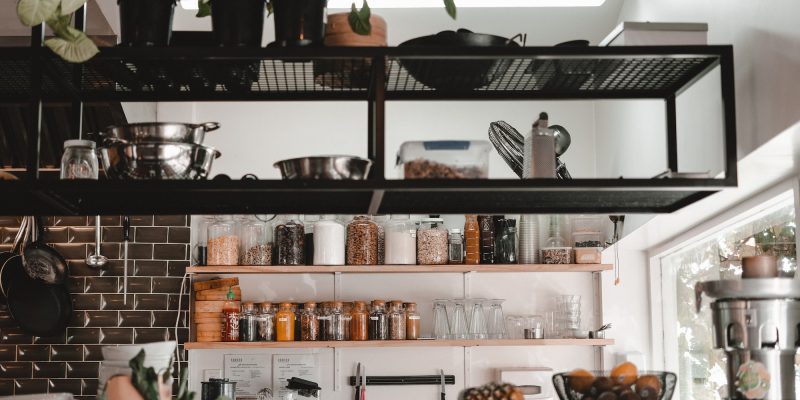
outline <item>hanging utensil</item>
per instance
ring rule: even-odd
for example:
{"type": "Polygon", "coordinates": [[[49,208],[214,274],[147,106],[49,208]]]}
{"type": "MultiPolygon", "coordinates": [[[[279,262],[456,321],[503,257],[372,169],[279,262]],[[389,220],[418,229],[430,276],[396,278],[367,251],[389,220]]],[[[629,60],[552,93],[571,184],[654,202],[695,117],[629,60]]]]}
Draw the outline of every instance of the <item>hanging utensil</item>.
{"type": "Polygon", "coordinates": [[[48,284],[61,284],[65,282],[68,275],[68,265],[63,256],[50,246],[46,244],[46,230],[42,218],[38,217],[30,217],[29,221],[32,227],[31,231],[34,236],[34,242],[26,246],[22,254],[24,267],[27,274],[33,279],[40,280],[48,284]]]}
{"type": "Polygon", "coordinates": [[[446,384],[444,370],[440,368],[441,388],[441,400],[445,400],[446,398],[446,384]]]}
{"type": "Polygon", "coordinates": [[[11,251],[0,253],[0,292],[5,300],[8,294],[8,289],[13,278],[18,273],[24,274],[24,268],[21,254],[30,237],[29,228],[29,217],[22,217],[19,229],[15,238],[11,251]]]}
{"type": "Polygon", "coordinates": [[[38,279],[33,279],[26,274],[22,267],[19,265],[9,273],[10,277],[7,290],[8,296],[8,306],[11,315],[25,333],[40,337],[47,337],[63,334],[72,314],[72,302],[69,292],[64,284],[48,284],[38,279]]]}
{"type": "Polygon", "coordinates": [[[100,219],[100,215],[96,215],[95,228],[96,229],[95,236],[95,252],[86,258],[86,264],[91,267],[96,268],[102,268],[106,264],[108,260],[105,256],[101,255],[100,247],[101,245],[101,231],[102,229],[100,219]]]}
{"type": "Polygon", "coordinates": [[[361,400],[361,392],[360,394],[361,388],[361,365],[360,361],[357,365],[356,377],[355,384],[355,394],[354,399],[357,400],[361,400]]]}
{"type": "Polygon", "coordinates": [[[123,294],[124,304],[127,304],[127,291],[128,269],[128,246],[130,238],[130,219],[128,216],[124,216],[123,219],[123,263],[124,267],[123,272],[123,294]]]}

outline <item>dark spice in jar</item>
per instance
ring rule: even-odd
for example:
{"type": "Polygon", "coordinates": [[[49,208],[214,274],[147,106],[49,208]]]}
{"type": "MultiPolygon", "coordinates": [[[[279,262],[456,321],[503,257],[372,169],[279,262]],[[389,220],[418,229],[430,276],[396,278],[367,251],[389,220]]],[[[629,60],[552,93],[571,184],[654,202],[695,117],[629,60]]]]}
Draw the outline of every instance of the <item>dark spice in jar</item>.
{"type": "Polygon", "coordinates": [[[301,334],[300,341],[315,341],[319,339],[319,322],[316,310],[316,304],[312,302],[306,302],[304,305],[300,318],[300,328],[301,334]]]}
{"type": "Polygon", "coordinates": [[[372,311],[369,316],[368,330],[369,340],[388,340],[389,336],[388,316],[385,309],[385,302],[381,300],[376,300],[372,302],[372,311]]]}
{"type": "Polygon", "coordinates": [[[331,319],[330,310],[330,302],[324,302],[320,304],[320,310],[318,311],[319,329],[319,340],[324,341],[329,341],[333,340],[333,327],[331,319]]]}
{"type": "Polygon", "coordinates": [[[257,316],[255,310],[255,304],[251,302],[242,303],[242,309],[240,314],[239,327],[239,341],[244,342],[253,342],[257,341],[258,335],[258,325],[257,316]]]}
{"type": "Polygon", "coordinates": [[[275,228],[275,237],[276,259],[275,261],[277,265],[305,265],[305,238],[304,225],[290,221],[285,223],[278,224],[275,228]]]}

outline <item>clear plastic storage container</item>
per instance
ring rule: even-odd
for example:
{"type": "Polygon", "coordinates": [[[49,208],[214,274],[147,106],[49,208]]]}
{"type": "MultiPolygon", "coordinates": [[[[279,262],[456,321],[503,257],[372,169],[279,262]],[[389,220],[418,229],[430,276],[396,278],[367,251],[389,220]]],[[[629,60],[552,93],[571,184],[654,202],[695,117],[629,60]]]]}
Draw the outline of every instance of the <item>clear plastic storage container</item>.
{"type": "Polygon", "coordinates": [[[404,179],[484,179],[488,178],[490,143],[486,141],[468,141],[409,141],[402,144],[398,153],[397,165],[402,167],[402,175],[404,179]]]}
{"type": "Polygon", "coordinates": [[[262,266],[271,265],[272,255],[272,232],[268,224],[260,220],[253,216],[250,216],[243,221],[240,227],[240,248],[239,252],[240,260],[240,265],[253,266],[262,266]]]}

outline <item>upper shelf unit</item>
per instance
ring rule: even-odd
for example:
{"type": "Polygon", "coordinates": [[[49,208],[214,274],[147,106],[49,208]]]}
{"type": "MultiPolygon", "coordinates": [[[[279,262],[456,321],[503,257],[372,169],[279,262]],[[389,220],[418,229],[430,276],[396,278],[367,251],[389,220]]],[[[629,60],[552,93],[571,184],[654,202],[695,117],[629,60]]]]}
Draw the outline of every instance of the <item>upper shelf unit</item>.
{"type": "Polygon", "coordinates": [[[293,274],[316,273],[366,273],[373,274],[396,273],[511,273],[534,272],[600,272],[612,269],[613,265],[609,264],[516,264],[472,265],[463,264],[459,265],[372,265],[360,266],[356,265],[338,266],[198,266],[188,267],[185,272],[195,274],[293,274]]]}
{"type": "MultiPolygon", "coordinates": [[[[0,97],[6,101],[24,101],[30,98],[31,80],[30,65],[33,60],[44,64],[41,86],[44,99],[55,101],[79,100],[90,101],[331,100],[370,100],[376,93],[375,87],[383,87],[385,100],[466,99],[576,99],[665,98],[676,95],[732,54],[731,46],[638,46],[634,47],[560,47],[484,48],[211,48],[105,48],[86,64],[69,64],[52,55],[47,49],[3,48],[0,52],[0,97]],[[474,90],[433,90],[409,74],[409,67],[423,74],[432,66],[464,61],[493,63],[491,83],[474,90]]],[[[464,87],[466,82],[447,82],[447,87],[464,87]]]]}

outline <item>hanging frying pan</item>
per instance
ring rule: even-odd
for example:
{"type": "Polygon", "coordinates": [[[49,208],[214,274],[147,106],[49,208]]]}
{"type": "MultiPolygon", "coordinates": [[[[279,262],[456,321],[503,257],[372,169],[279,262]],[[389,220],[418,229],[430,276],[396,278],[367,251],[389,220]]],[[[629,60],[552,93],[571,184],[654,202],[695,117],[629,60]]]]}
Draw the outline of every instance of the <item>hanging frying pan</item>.
{"type": "Polygon", "coordinates": [[[40,280],[32,279],[24,273],[15,273],[8,289],[8,305],[11,315],[25,333],[41,337],[54,336],[63,333],[69,322],[72,312],[72,305],[69,293],[65,285],[54,285],[45,283],[40,280]]]}
{"type": "Polygon", "coordinates": [[[31,231],[34,236],[34,241],[25,247],[23,254],[23,259],[25,270],[30,277],[44,282],[50,284],[60,284],[64,283],[68,274],[68,266],[66,260],[54,249],[46,244],[45,237],[45,228],[41,217],[36,217],[31,217],[31,222],[33,223],[31,231]]]}
{"type": "Polygon", "coordinates": [[[11,277],[15,274],[20,272],[24,274],[24,269],[22,261],[21,253],[29,239],[29,217],[23,217],[21,224],[16,237],[11,251],[0,253],[0,293],[3,299],[7,298],[7,289],[10,285],[11,277]]]}

